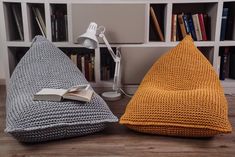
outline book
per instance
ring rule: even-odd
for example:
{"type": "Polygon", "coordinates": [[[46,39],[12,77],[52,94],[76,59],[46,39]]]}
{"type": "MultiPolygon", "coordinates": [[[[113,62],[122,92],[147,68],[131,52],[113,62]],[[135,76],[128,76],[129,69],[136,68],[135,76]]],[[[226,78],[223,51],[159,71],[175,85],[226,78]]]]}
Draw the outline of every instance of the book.
{"type": "Polygon", "coordinates": [[[178,39],[176,38],[177,32],[177,14],[173,14],[172,17],[172,21],[171,34],[171,41],[175,41],[178,39]]]}
{"type": "Polygon", "coordinates": [[[229,62],[228,58],[229,52],[227,48],[225,48],[221,51],[220,51],[219,55],[221,56],[220,71],[220,75],[219,76],[220,80],[225,80],[226,77],[228,77],[228,69],[229,63],[227,62],[229,62]]]}
{"type": "Polygon", "coordinates": [[[93,90],[89,89],[90,85],[88,84],[86,85],[80,85],[72,87],[68,89],[60,89],[44,88],[35,94],[34,95],[33,100],[36,101],[61,101],[64,99],[80,101],[84,102],[88,102],[90,101],[93,94],[93,90]]]}
{"type": "Polygon", "coordinates": [[[183,39],[187,34],[184,22],[183,17],[183,13],[178,15],[178,20],[181,32],[183,39]]]}
{"type": "Polygon", "coordinates": [[[150,14],[154,24],[155,28],[156,31],[161,41],[164,41],[164,37],[162,31],[160,27],[159,22],[156,15],[154,10],[153,7],[150,7],[150,14]]]}
{"type": "Polygon", "coordinates": [[[42,35],[45,37],[46,37],[46,26],[41,14],[40,10],[38,8],[32,7],[32,10],[34,14],[35,19],[37,23],[42,35]]]}
{"type": "Polygon", "coordinates": [[[188,18],[187,15],[184,14],[182,17],[183,17],[183,19],[186,31],[187,34],[191,34],[191,30],[190,30],[188,22],[188,18]]]}
{"type": "Polygon", "coordinates": [[[229,77],[235,79],[235,52],[233,48],[233,51],[230,52],[230,64],[229,77]]]}
{"type": "Polygon", "coordinates": [[[194,26],[192,15],[190,15],[192,14],[188,15],[188,24],[190,29],[191,35],[194,41],[197,41],[197,39],[194,26]]]}
{"type": "Polygon", "coordinates": [[[81,59],[81,71],[85,77],[85,56],[82,56],[81,59]]]}
{"type": "Polygon", "coordinates": [[[195,15],[192,15],[194,26],[196,34],[197,40],[197,41],[201,41],[202,39],[201,31],[200,26],[199,19],[198,18],[198,14],[193,14],[195,15]]]}
{"type": "Polygon", "coordinates": [[[207,37],[205,27],[203,14],[201,13],[199,14],[198,15],[198,16],[200,27],[202,38],[203,41],[207,41],[207,37]]]}
{"type": "Polygon", "coordinates": [[[221,29],[220,40],[223,41],[225,40],[226,31],[227,23],[228,13],[229,9],[227,8],[223,8],[222,16],[221,29]]]}
{"type": "Polygon", "coordinates": [[[18,32],[19,34],[20,40],[24,40],[23,31],[23,25],[21,13],[19,6],[18,8],[14,3],[12,6],[12,10],[13,14],[17,27],[18,32]]]}
{"type": "Polygon", "coordinates": [[[204,21],[206,34],[207,36],[207,40],[211,40],[211,18],[207,15],[209,14],[203,14],[204,21]]]}
{"type": "Polygon", "coordinates": [[[71,57],[72,62],[77,66],[78,65],[77,62],[77,54],[71,54],[70,59],[71,57]]]}

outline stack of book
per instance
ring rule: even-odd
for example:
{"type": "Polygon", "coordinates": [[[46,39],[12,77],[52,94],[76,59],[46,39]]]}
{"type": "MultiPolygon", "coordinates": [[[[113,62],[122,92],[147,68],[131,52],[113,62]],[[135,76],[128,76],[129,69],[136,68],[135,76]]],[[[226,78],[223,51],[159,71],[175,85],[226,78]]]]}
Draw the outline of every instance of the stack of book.
{"type": "Polygon", "coordinates": [[[67,11],[65,9],[61,8],[55,8],[52,12],[51,19],[51,23],[52,39],[54,41],[68,41],[68,32],[67,15],[67,11]]]}
{"type": "Polygon", "coordinates": [[[92,82],[95,81],[95,58],[94,53],[72,53],[71,52],[70,57],[72,61],[80,70],[88,81],[92,82]]]}
{"type": "MultiPolygon", "coordinates": [[[[101,80],[108,80],[113,79],[114,74],[115,70],[115,62],[114,62],[112,57],[109,52],[106,48],[101,48],[101,57],[100,55],[101,59],[101,80]]],[[[116,52],[115,48],[113,48],[114,52],[116,52]]]]}
{"type": "Polygon", "coordinates": [[[228,40],[232,40],[233,38],[233,34],[234,30],[233,25],[234,27],[234,12],[232,8],[226,7],[224,9],[223,7],[222,19],[221,28],[220,39],[221,41],[228,40]]]}
{"type": "Polygon", "coordinates": [[[220,76],[219,74],[220,80],[225,80],[227,78],[231,78],[235,79],[235,49],[231,47],[224,47],[220,49],[218,61],[220,62],[217,64],[221,66],[219,66],[220,70],[219,68],[220,76]]]}
{"type": "Polygon", "coordinates": [[[181,40],[188,34],[190,34],[194,40],[195,41],[206,41],[210,40],[210,18],[208,15],[208,14],[199,13],[195,14],[186,14],[182,13],[180,14],[173,14],[172,17],[171,37],[171,41],[177,41],[181,40]]]}

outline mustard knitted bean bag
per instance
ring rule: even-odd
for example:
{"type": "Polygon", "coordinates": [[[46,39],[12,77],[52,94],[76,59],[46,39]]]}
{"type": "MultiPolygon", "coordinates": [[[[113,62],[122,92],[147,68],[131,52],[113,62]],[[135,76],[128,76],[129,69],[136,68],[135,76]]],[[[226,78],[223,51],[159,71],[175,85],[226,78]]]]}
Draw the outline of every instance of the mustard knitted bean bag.
{"type": "Polygon", "coordinates": [[[229,133],[232,129],[228,119],[228,105],[218,78],[212,66],[199,50],[195,47],[192,39],[190,36],[186,36],[176,47],[172,49],[158,60],[156,62],[149,71],[144,78],[134,96],[129,103],[124,114],[121,118],[120,123],[125,125],[131,129],[141,132],[155,134],[175,136],[198,137],[208,137],[223,133],[229,133]]]}

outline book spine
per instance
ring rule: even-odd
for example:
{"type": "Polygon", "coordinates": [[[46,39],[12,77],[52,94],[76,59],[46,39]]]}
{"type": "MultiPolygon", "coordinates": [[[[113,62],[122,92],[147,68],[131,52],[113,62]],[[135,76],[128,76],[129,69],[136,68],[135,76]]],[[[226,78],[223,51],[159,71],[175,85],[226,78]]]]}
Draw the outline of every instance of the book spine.
{"type": "Polygon", "coordinates": [[[195,42],[196,40],[197,42],[197,39],[194,26],[192,15],[189,15],[188,20],[189,28],[190,26],[191,35],[195,42]]]}
{"type": "Polygon", "coordinates": [[[177,14],[173,14],[172,17],[172,26],[171,37],[171,41],[176,41],[177,39],[176,40],[177,26],[177,14]]]}
{"type": "Polygon", "coordinates": [[[195,13],[193,16],[192,14],[194,26],[196,34],[197,40],[198,41],[202,40],[200,28],[198,17],[197,13],[196,15],[195,13]]]}
{"type": "Polygon", "coordinates": [[[208,40],[212,39],[210,38],[211,36],[211,27],[210,16],[209,18],[208,14],[203,14],[204,18],[203,16],[204,20],[205,28],[207,37],[207,41],[208,40]]]}
{"type": "Polygon", "coordinates": [[[230,62],[230,56],[229,47],[225,47],[224,50],[224,66],[225,78],[228,78],[229,76],[230,62]]]}
{"type": "Polygon", "coordinates": [[[88,81],[89,79],[89,56],[87,55],[85,55],[85,77],[88,81]]]}
{"type": "Polygon", "coordinates": [[[221,31],[220,40],[223,41],[225,40],[226,30],[227,24],[228,12],[228,8],[223,8],[222,19],[221,27],[221,31]]]}
{"type": "Polygon", "coordinates": [[[183,19],[183,14],[179,14],[181,15],[178,15],[178,19],[181,32],[183,39],[187,34],[186,30],[183,19]]]}
{"type": "Polygon", "coordinates": [[[78,55],[77,60],[77,67],[78,67],[81,72],[82,70],[82,66],[81,59],[81,55],[78,55]]]}
{"type": "Polygon", "coordinates": [[[221,53],[220,51],[221,60],[220,71],[220,80],[225,80],[225,78],[226,78],[228,74],[227,73],[229,72],[225,72],[228,70],[227,66],[229,65],[228,62],[228,50],[224,49],[221,53]]]}
{"type": "Polygon", "coordinates": [[[183,19],[186,31],[187,34],[191,34],[191,31],[189,27],[188,22],[187,15],[183,15],[183,19]]]}
{"type": "Polygon", "coordinates": [[[152,20],[153,20],[156,31],[158,34],[161,41],[164,41],[164,37],[162,31],[160,27],[159,22],[153,8],[151,6],[150,8],[150,13],[152,20]]]}
{"type": "Polygon", "coordinates": [[[13,14],[17,27],[18,32],[19,34],[20,40],[24,40],[23,31],[23,24],[20,12],[16,5],[14,3],[12,6],[12,10],[13,14]]]}
{"type": "Polygon", "coordinates": [[[199,15],[198,13],[198,15],[200,26],[202,36],[202,40],[205,41],[207,41],[207,37],[205,27],[203,15],[201,12],[199,15]]]}
{"type": "Polygon", "coordinates": [[[85,76],[85,56],[82,56],[81,59],[81,64],[82,68],[81,69],[83,70],[81,70],[84,76],[85,76]]]}

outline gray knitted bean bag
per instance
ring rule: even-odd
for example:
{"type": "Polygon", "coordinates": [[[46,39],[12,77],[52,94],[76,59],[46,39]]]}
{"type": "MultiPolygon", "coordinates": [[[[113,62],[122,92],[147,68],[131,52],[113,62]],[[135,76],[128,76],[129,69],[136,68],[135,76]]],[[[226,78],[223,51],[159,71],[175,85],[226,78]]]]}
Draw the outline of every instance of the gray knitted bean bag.
{"type": "Polygon", "coordinates": [[[101,97],[95,93],[93,94],[92,99],[89,103],[83,103],[76,101],[50,102],[48,101],[33,101],[32,99],[34,94],[43,88],[68,88],[75,85],[84,84],[88,83],[83,75],[67,56],[46,39],[38,35],[34,40],[32,46],[18,64],[13,73],[9,84],[7,96],[7,101],[6,105],[7,109],[6,127],[5,131],[11,134],[20,141],[25,142],[37,142],[71,137],[84,135],[100,131],[104,128],[107,122],[116,122],[118,120],[112,113],[101,97]]]}

